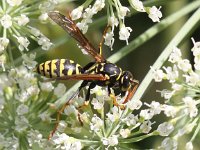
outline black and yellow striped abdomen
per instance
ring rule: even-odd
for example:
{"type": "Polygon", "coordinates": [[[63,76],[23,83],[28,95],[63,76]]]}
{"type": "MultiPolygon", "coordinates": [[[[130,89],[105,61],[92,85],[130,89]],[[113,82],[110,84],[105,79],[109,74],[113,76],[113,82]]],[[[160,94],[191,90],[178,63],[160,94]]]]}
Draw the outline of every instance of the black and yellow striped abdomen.
{"type": "Polygon", "coordinates": [[[36,69],[37,73],[38,73],[46,77],[51,78],[61,77],[65,76],[69,76],[75,74],[79,74],[83,73],[83,68],[78,64],[71,60],[67,59],[53,59],[55,60],[50,60],[45,62],[38,65],[36,69]]]}

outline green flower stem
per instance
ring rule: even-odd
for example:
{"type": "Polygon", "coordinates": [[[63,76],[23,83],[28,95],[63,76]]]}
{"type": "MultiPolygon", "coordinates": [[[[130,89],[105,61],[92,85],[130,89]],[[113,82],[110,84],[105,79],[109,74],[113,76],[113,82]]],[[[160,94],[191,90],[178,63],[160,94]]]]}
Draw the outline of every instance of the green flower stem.
{"type": "Polygon", "coordinates": [[[100,115],[101,113],[101,118],[104,122],[104,125],[102,127],[102,135],[105,136],[105,127],[106,123],[105,118],[105,111],[104,106],[101,110],[100,115]]]}
{"type": "Polygon", "coordinates": [[[82,139],[76,139],[82,143],[84,143],[84,145],[91,145],[89,146],[99,144],[99,141],[93,141],[82,139]]]}
{"type": "MultiPolygon", "coordinates": [[[[152,68],[155,69],[159,69],[167,59],[170,54],[172,51],[173,47],[178,45],[191,31],[199,21],[200,19],[200,7],[189,19],[175,36],[167,46],[162,53],[158,58],[155,63],[154,63],[152,68]]],[[[153,78],[153,71],[150,69],[149,71],[140,85],[133,98],[133,100],[137,100],[140,99],[146,90],[153,78]]],[[[187,8],[181,10],[186,11],[189,9],[193,6],[193,7],[195,6],[199,7],[200,3],[200,1],[194,1],[193,3],[187,6],[187,8]]]]}
{"type": "MultiPolygon", "coordinates": [[[[198,125],[190,141],[192,142],[196,137],[200,130],[200,121],[198,121],[198,125]]],[[[199,120],[200,114],[199,117],[195,118],[199,120]]],[[[192,122],[196,121],[198,120],[195,120],[192,122]]]]}
{"type": "Polygon", "coordinates": [[[154,132],[143,135],[138,137],[126,139],[123,139],[119,140],[121,144],[122,143],[131,143],[140,141],[145,139],[149,137],[158,135],[160,134],[156,131],[154,131],[154,132]]]}
{"type": "Polygon", "coordinates": [[[7,38],[7,29],[5,28],[3,28],[3,37],[7,38]]]}
{"type": "Polygon", "coordinates": [[[103,146],[96,146],[98,147],[93,147],[93,149],[96,148],[96,150],[100,150],[105,149],[101,147],[103,146]]]}
{"type": "Polygon", "coordinates": [[[120,118],[125,118],[125,117],[128,113],[129,112],[128,109],[126,109],[122,112],[121,116],[116,122],[112,123],[112,126],[111,124],[108,130],[107,129],[106,137],[108,137],[112,135],[121,127],[122,119],[120,118]]]}
{"type": "Polygon", "coordinates": [[[139,130],[137,131],[136,131],[130,134],[129,137],[129,138],[135,136],[142,134],[142,132],[143,131],[139,130]]]}
{"type": "MultiPolygon", "coordinates": [[[[182,83],[182,87],[183,86],[195,92],[200,92],[200,89],[197,87],[189,85],[186,83],[182,83]]],[[[180,83],[181,83],[181,82],[180,81],[180,83]]]]}
{"type": "MultiPolygon", "coordinates": [[[[136,39],[129,43],[130,44],[126,46],[110,57],[107,59],[110,61],[114,63],[115,63],[125,56],[127,55],[141,45],[146,42],[154,36],[163,30],[176,21],[185,15],[189,13],[200,6],[200,1],[194,1],[194,2],[188,5],[177,12],[164,19],[159,23],[155,25],[146,31],[142,34],[136,39]]],[[[58,100],[56,104],[57,106],[58,107],[64,103],[66,102],[66,97],[69,97],[73,91],[77,90],[78,86],[80,86],[80,82],[78,82],[78,83],[71,87],[63,96],[63,97],[58,100]]],[[[140,91],[141,91],[143,87],[141,86],[146,86],[145,90],[146,89],[148,85],[144,85],[149,82],[146,82],[146,81],[142,83],[137,91],[138,91],[135,95],[140,95],[139,92],[140,91]]],[[[142,96],[141,94],[140,98],[142,96]]],[[[135,97],[137,96],[133,96],[135,97]]],[[[143,91],[144,93],[144,90],[143,91]]]]}
{"type": "Polygon", "coordinates": [[[185,114],[182,115],[177,117],[170,120],[170,124],[171,122],[174,126],[177,122],[180,122],[184,119],[185,115],[185,114]]]}
{"type": "Polygon", "coordinates": [[[8,53],[10,61],[11,64],[10,64],[13,68],[15,66],[13,58],[13,55],[11,50],[11,46],[9,44],[8,46],[8,53]]]}
{"type": "Polygon", "coordinates": [[[172,0],[174,1],[170,0],[171,1],[167,0],[147,0],[149,1],[145,1],[143,2],[144,6],[152,6],[157,5],[155,6],[166,4],[170,2],[174,2],[179,0],[172,0]]]}
{"type": "Polygon", "coordinates": [[[6,9],[6,4],[5,0],[2,0],[2,6],[4,13],[6,9]]]}
{"type": "Polygon", "coordinates": [[[45,99],[41,102],[42,101],[37,101],[39,102],[35,104],[37,105],[31,107],[31,110],[34,111],[39,112],[40,110],[40,114],[41,113],[47,109],[49,108],[48,102],[49,103],[51,103],[50,99],[51,101],[53,98],[53,92],[48,93],[50,94],[44,95],[47,96],[43,98],[45,99]]]}
{"type": "Polygon", "coordinates": [[[105,137],[107,137],[111,136],[114,130],[117,131],[115,130],[119,128],[119,124],[117,120],[116,122],[110,124],[110,126],[107,126],[107,130],[106,131],[108,132],[105,133],[105,137]]]}

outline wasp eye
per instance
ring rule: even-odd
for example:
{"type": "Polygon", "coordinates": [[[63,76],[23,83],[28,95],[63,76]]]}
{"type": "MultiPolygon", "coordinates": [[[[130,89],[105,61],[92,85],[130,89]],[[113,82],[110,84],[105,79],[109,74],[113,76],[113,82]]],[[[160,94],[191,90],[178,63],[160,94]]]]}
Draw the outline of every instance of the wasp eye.
{"type": "Polygon", "coordinates": [[[120,85],[122,91],[126,91],[130,88],[131,84],[131,81],[130,81],[132,78],[132,74],[130,72],[126,71],[125,71],[122,76],[121,78],[120,85]]]}

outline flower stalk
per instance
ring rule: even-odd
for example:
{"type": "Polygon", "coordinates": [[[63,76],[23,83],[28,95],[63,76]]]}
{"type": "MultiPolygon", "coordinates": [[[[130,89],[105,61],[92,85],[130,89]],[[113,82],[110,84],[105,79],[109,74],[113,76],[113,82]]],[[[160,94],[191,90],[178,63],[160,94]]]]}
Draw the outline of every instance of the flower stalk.
{"type": "MultiPolygon", "coordinates": [[[[200,9],[198,9],[188,20],[180,30],[170,42],[167,46],[163,51],[156,61],[153,65],[152,68],[157,69],[161,68],[161,67],[163,64],[167,59],[171,53],[172,51],[172,47],[177,46],[184,38],[197,24],[200,18],[200,9]]],[[[154,71],[150,70],[149,71],[143,80],[135,94],[133,98],[133,100],[135,100],[140,99],[150,83],[152,81],[153,77],[153,72],[154,71]]],[[[199,7],[200,3],[199,1],[194,1],[196,2],[192,4],[198,5],[199,7]]],[[[190,6],[192,6],[191,4],[190,6]]]]}

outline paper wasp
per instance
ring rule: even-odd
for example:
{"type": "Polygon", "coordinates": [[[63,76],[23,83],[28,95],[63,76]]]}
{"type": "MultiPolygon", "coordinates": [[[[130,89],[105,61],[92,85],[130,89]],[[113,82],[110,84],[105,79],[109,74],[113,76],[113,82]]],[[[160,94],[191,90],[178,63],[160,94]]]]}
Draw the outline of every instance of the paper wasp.
{"type": "MultiPolygon", "coordinates": [[[[116,65],[107,61],[102,55],[102,47],[103,37],[99,47],[99,51],[97,51],[82,33],[76,25],[76,23],[72,21],[70,15],[67,17],[63,15],[56,11],[48,13],[49,17],[66,31],[74,38],[83,49],[87,51],[89,55],[93,57],[95,61],[89,63],[83,67],[71,60],[67,59],[60,59],[50,60],[45,62],[38,65],[36,69],[38,73],[46,77],[50,78],[50,80],[84,80],[78,89],[58,112],[57,117],[57,122],[54,129],[48,138],[51,138],[57,129],[61,114],[64,110],[71,102],[80,92],[82,88],[89,84],[88,90],[86,94],[85,104],[87,104],[89,100],[90,96],[90,90],[94,88],[96,85],[101,86],[106,86],[108,90],[109,95],[114,99],[113,104],[122,108],[126,102],[131,99],[134,94],[136,90],[138,85],[138,81],[133,78],[132,74],[128,71],[124,71],[116,65]],[[128,91],[128,93],[122,105],[118,104],[115,97],[111,92],[111,88],[119,89],[122,96],[124,96],[128,91]]],[[[104,34],[105,36],[106,31],[105,29],[104,34]]]]}

